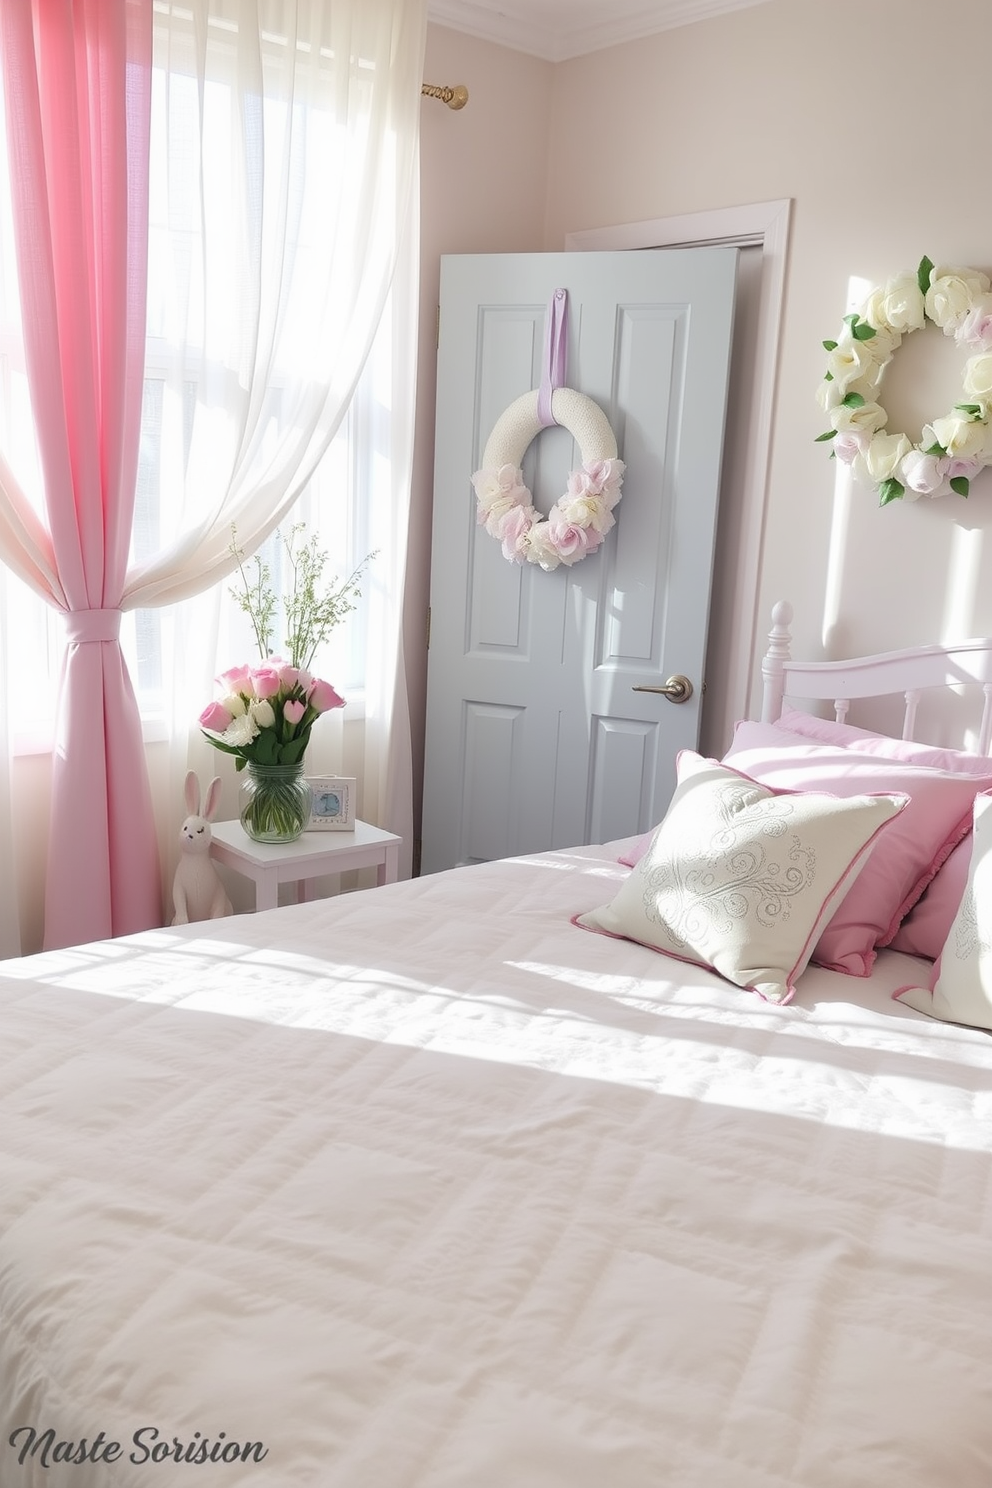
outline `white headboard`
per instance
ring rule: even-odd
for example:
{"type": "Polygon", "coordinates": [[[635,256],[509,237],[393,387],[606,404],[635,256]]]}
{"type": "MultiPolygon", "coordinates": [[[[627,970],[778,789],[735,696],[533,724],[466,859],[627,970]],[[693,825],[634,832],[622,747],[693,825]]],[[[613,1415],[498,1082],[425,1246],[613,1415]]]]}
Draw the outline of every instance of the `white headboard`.
{"type": "Polygon", "coordinates": [[[902,693],[905,699],[902,738],[913,739],[920,692],[927,688],[972,684],[981,685],[984,696],[977,752],[989,755],[992,744],[992,638],[966,640],[953,645],[926,645],[843,661],[797,662],[791,658],[791,625],[794,612],[790,603],[781,600],[773,608],[769,645],[762,662],[763,690],[761,721],[774,722],[781,714],[784,698],[831,701],[837,721],[845,719],[851,699],[880,697],[902,693]]]}

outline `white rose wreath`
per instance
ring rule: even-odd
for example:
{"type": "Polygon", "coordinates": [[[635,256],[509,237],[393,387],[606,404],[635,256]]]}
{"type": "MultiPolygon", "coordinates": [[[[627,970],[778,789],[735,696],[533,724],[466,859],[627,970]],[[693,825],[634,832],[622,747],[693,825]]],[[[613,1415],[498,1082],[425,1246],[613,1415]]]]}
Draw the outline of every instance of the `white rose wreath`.
{"type": "Polygon", "coordinates": [[[840,339],[822,343],[829,354],[827,370],[817,394],[820,405],[829,415],[832,428],[817,439],[832,442],[833,454],[851,467],[856,477],[878,489],[881,506],[897,499],[916,500],[921,496],[968,495],[973,476],[992,462],[992,305],[989,276],[968,268],[936,267],[924,256],[915,277],[910,271],[900,274],[872,292],[859,312],[846,316],[840,339]],[[964,401],[923,428],[920,443],[913,444],[905,434],[887,432],[887,414],[877,399],[882,373],[905,335],[922,328],[928,320],[972,354],[966,362],[963,380],[964,401]]]}
{"type": "Polygon", "coordinates": [[[616,521],[612,511],[620,500],[624,463],[617,458],[617,443],[605,413],[592,399],[568,387],[556,387],[550,396],[554,421],[568,430],[579,445],[582,464],[568,476],[567,488],[544,520],[535,508],[520,467],[526,449],[545,426],[538,414],[539,390],[534,389],[514,401],[497,420],[485,447],[482,469],[472,475],[479,523],[502,544],[503,554],[509,561],[535,563],[548,572],[563,564],[570,566],[596,550],[616,521]]]}

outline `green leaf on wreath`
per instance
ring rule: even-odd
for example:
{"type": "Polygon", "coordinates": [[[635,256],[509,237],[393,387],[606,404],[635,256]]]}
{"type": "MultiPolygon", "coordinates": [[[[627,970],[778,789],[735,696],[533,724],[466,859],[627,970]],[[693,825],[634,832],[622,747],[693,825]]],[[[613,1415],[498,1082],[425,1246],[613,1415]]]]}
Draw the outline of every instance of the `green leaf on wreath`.
{"type": "Polygon", "coordinates": [[[904,492],[904,486],[897,479],[891,478],[882,482],[879,487],[880,506],[884,506],[897,499],[901,498],[904,492]]]}
{"type": "Polygon", "coordinates": [[[824,349],[830,352],[837,348],[838,343],[834,340],[829,340],[829,339],[822,342],[824,349]]]}
{"type": "Polygon", "coordinates": [[[940,457],[946,456],[946,449],[936,442],[924,451],[925,454],[940,457]]]}
{"type": "Polygon", "coordinates": [[[830,382],[834,380],[831,372],[827,371],[824,375],[824,381],[830,382]]]}
{"type": "Polygon", "coordinates": [[[876,329],[865,321],[861,321],[852,326],[852,333],[855,339],[859,341],[866,341],[875,337],[877,333],[876,329]]]}
{"type": "Polygon", "coordinates": [[[852,408],[856,408],[864,406],[865,401],[864,397],[856,392],[853,391],[848,393],[842,401],[842,406],[852,408]]]}
{"type": "Polygon", "coordinates": [[[970,483],[968,478],[962,477],[955,477],[950,480],[950,488],[957,494],[963,497],[968,498],[970,483]]]}
{"type": "Polygon", "coordinates": [[[917,280],[921,293],[925,296],[930,286],[930,280],[934,266],[932,262],[928,257],[924,256],[920,263],[917,274],[917,280]]]}
{"type": "Polygon", "coordinates": [[[837,431],[833,429],[816,437],[814,442],[824,442],[835,438],[837,431]]]}

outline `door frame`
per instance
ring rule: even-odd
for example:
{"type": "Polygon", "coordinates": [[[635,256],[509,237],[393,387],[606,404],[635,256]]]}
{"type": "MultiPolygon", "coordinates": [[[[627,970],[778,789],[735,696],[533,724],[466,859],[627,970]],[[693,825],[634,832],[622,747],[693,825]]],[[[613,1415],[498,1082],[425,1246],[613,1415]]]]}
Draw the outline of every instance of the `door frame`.
{"type": "Polygon", "coordinates": [[[782,199],[567,233],[564,246],[569,251],[632,250],[656,247],[760,246],[762,252],[760,294],[756,330],[750,433],[741,484],[741,508],[734,526],[738,549],[730,569],[733,584],[728,613],[735,619],[723,641],[727,648],[726,696],[710,698],[713,716],[704,708],[707,732],[722,738],[739,718],[750,716],[755,681],[758,611],[773,419],[792,199],[782,199]]]}

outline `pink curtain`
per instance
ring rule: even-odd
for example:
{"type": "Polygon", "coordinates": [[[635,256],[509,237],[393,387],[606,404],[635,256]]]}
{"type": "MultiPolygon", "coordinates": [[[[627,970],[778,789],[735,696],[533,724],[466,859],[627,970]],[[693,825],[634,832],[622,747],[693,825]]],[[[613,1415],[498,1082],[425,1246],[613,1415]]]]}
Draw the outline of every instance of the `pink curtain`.
{"type": "Polygon", "coordinates": [[[157,846],[137,706],[118,640],[133,513],[144,362],[152,0],[0,0],[0,36],[27,370],[38,431],[50,552],[45,566],[58,577],[49,596],[66,613],[67,635],[53,766],[52,818],[46,891],[46,947],[58,947],[160,925],[161,895],[157,846]]]}

